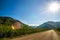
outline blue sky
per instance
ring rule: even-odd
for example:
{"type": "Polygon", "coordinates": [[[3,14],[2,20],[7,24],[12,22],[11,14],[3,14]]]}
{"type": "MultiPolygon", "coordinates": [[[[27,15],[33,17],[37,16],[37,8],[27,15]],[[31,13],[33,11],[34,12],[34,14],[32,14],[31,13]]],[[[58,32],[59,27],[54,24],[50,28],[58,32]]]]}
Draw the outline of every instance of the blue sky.
{"type": "Polygon", "coordinates": [[[36,26],[48,21],[60,21],[60,12],[58,10],[58,12],[54,14],[49,12],[48,9],[48,4],[53,1],[54,2],[55,1],[60,2],[59,0],[2,0],[1,4],[0,5],[1,10],[0,11],[0,16],[8,16],[21,21],[22,22],[29,25],[36,25],[36,26]]]}

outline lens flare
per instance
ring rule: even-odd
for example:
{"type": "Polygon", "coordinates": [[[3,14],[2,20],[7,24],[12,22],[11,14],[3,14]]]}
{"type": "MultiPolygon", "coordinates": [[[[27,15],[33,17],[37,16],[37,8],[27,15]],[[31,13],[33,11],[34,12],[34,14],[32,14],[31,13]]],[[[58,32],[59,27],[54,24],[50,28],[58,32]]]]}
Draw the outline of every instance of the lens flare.
{"type": "Polygon", "coordinates": [[[15,29],[13,25],[12,27],[13,31],[15,29]]]}

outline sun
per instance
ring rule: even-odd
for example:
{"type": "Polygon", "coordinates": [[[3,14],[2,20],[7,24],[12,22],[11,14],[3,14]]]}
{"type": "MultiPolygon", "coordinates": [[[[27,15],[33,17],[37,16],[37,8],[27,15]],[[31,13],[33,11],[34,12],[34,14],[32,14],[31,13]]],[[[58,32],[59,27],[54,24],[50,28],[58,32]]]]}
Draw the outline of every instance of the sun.
{"type": "Polygon", "coordinates": [[[51,12],[53,12],[53,13],[58,11],[59,9],[59,3],[55,2],[53,2],[49,4],[48,10],[51,12]]]}

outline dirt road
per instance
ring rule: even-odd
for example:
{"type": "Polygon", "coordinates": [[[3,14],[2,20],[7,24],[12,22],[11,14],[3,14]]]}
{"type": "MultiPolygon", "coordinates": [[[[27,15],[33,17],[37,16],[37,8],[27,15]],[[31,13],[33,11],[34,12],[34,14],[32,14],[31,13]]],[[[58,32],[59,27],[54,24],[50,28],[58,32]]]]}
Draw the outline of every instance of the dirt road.
{"type": "Polygon", "coordinates": [[[37,33],[30,35],[24,37],[18,38],[14,38],[10,40],[59,40],[58,36],[54,30],[50,30],[48,31],[37,33]]]}

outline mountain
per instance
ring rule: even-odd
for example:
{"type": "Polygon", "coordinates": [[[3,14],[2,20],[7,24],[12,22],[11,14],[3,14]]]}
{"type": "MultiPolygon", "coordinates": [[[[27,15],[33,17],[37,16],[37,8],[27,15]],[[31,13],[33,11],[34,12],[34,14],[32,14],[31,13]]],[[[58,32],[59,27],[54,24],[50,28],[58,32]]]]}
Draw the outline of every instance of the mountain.
{"type": "Polygon", "coordinates": [[[9,26],[7,27],[11,26],[12,29],[19,29],[26,26],[26,27],[30,27],[29,26],[25,24],[20,21],[10,17],[4,17],[0,16],[0,28],[2,24],[3,26],[1,27],[5,27],[9,26]]]}
{"type": "Polygon", "coordinates": [[[0,23],[3,24],[5,23],[12,24],[16,22],[18,22],[22,24],[22,22],[20,21],[10,17],[6,17],[0,16],[0,23]]]}
{"type": "Polygon", "coordinates": [[[0,24],[13,24],[16,20],[10,17],[0,17],[0,24]]]}
{"type": "Polygon", "coordinates": [[[60,22],[56,22],[56,24],[55,22],[56,26],[60,28],[60,22]]]}
{"type": "Polygon", "coordinates": [[[37,28],[43,28],[48,29],[52,29],[60,27],[60,22],[57,22],[50,21],[43,23],[43,24],[38,26],[37,28]]]}

